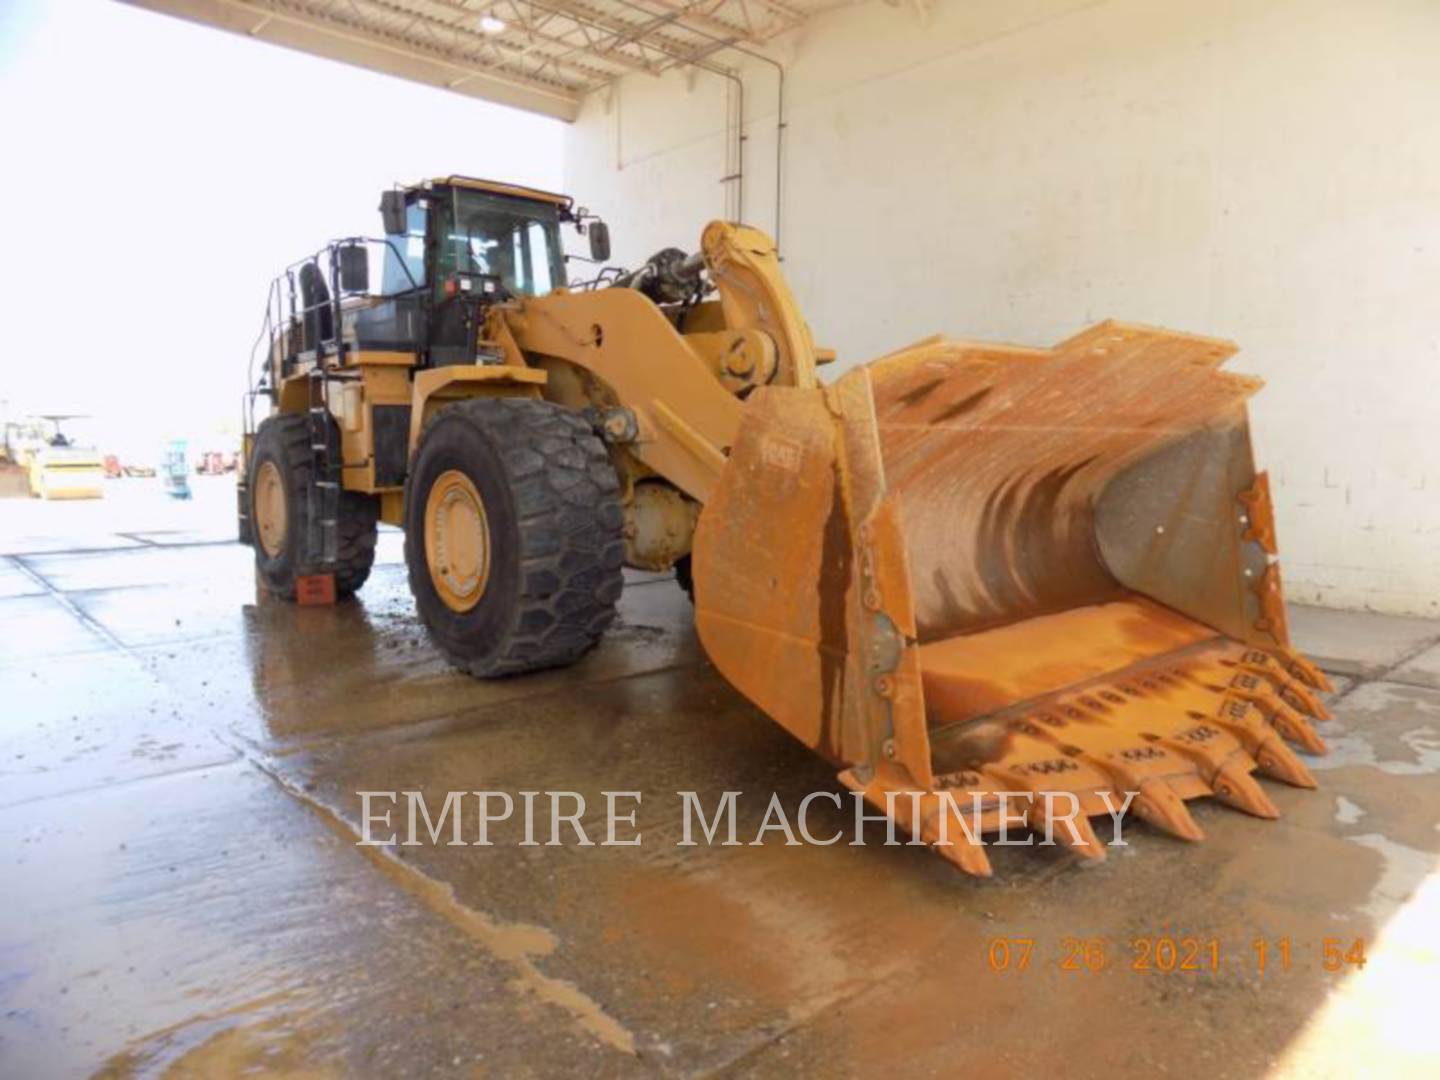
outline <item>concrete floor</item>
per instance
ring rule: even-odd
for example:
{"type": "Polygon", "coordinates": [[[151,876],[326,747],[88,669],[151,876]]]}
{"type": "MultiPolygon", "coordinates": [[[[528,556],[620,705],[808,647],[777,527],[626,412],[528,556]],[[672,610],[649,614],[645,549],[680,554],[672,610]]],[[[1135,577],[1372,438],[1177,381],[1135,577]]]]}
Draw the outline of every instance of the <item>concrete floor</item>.
{"type": "MultiPolygon", "coordinates": [[[[196,493],[214,513],[143,532],[119,504],[42,519],[32,502],[0,535],[0,1075],[426,1075],[857,1074],[1062,1075],[1431,1073],[1440,1060],[1432,1002],[1440,977],[1435,930],[1440,914],[1440,623],[1295,608],[1297,642],[1339,677],[1327,757],[1312,760],[1318,793],[1264,782],[1284,818],[1268,824],[1208,803],[1190,804],[1209,839],[1193,846],[1135,825],[1105,863],[1083,865],[1053,849],[995,849],[993,880],[968,879],[922,849],[869,846],[678,846],[681,791],[741,791],[741,837],[752,837],[773,790],[792,808],[806,791],[839,789],[829,769],[743,701],[708,667],[690,629],[688,606],[672,580],[637,574],[625,591],[620,622],[597,652],[566,672],[484,684],[451,673],[412,619],[396,533],[382,536],[380,566],[357,602],[319,610],[256,602],[247,550],[226,542],[228,489],[220,481],[196,493]],[[357,848],[361,790],[423,790],[436,807],[447,790],[573,790],[585,794],[599,822],[603,790],[641,790],[641,847],[522,847],[502,828],[495,847],[357,848]],[[1220,972],[1134,972],[1134,939],[1169,934],[1219,940],[1220,972]],[[986,951],[997,936],[1036,940],[1028,971],[990,971],[986,951]],[[1367,942],[1366,967],[1327,973],[1320,957],[1324,937],[1367,942]],[[1068,938],[1101,940],[1109,961],[1100,972],[1063,970],[1068,938]],[[1257,975],[1253,939],[1291,940],[1291,969],[1257,975]]],[[[827,836],[840,813],[818,802],[814,831],[827,836]]]]}

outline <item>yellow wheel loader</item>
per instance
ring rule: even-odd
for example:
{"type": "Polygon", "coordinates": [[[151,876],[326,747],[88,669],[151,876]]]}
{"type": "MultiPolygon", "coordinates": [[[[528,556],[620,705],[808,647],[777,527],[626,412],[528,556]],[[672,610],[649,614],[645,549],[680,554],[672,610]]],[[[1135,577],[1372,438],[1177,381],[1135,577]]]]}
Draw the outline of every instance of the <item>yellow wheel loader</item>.
{"type": "Polygon", "coordinates": [[[249,402],[266,401],[269,417],[246,431],[240,526],[266,587],[289,598],[319,574],[344,595],[361,587],[372,566],[377,521],[403,526],[410,586],[430,637],[458,666],[485,678],[569,663],[594,646],[613,617],[625,566],[675,572],[693,596],[699,635],[714,664],[748,699],[839,768],[842,782],[968,873],[989,874],[983,837],[1005,827],[1045,831],[1090,858],[1105,854],[1087,819],[1124,806],[1156,828],[1193,841],[1202,835],[1183,802],[1204,795],[1261,818],[1278,813],[1252,772],[1305,788],[1315,783],[1294,750],[1323,751],[1308,718],[1324,718],[1325,676],[1289,647],[1267,479],[1253,465],[1245,404],[1259,380],[1219,371],[1235,347],[1224,341],[1107,321],[1047,350],[929,338],[822,384],[816,369],[835,355],[815,345],[764,233],[738,224],[710,223],[695,254],[665,248],[636,270],[600,269],[589,281],[567,282],[561,227],[588,233],[594,265],[608,259],[608,229],[565,196],[455,176],[382,193],[383,239],[345,239],[290,267],[271,285],[262,370],[249,402]]]}

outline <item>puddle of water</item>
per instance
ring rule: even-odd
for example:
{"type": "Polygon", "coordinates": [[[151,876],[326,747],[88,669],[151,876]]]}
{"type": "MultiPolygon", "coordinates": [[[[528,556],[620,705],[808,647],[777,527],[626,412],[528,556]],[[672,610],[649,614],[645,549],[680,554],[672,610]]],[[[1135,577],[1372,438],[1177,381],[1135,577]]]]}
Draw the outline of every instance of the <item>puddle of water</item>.
{"type": "Polygon", "coordinates": [[[1337,806],[1335,820],[1341,824],[1353,824],[1365,815],[1365,810],[1358,805],[1342,795],[1336,797],[1337,806]]]}
{"type": "Polygon", "coordinates": [[[1435,869],[1436,861],[1433,855],[1407,846],[1376,833],[1345,837],[1347,840],[1378,852],[1383,860],[1381,877],[1372,888],[1370,898],[1361,908],[1380,925],[1405,903],[1435,869]]]}
{"type": "Polygon", "coordinates": [[[277,1080],[330,1080],[343,1074],[336,1067],[320,1062],[316,1044],[325,1038],[325,1032],[316,1026],[312,1010],[287,1007],[294,994],[282,993],[269,995],[219,1014],[196,1017],[136,1041],[111,1057],[94,1073],[94,1080],[138,1080],[150,1077],[185,1080],[215,1077],[265,1076],[277,1080]]]}
{"type": "Polygon", "coordinates": [[[1400,684],[1370,683],[1345,698],[1331,728],[1324,731],[1329,753],[1312,760],[1310,768],[1323,771],[1358,766],[1372,767],[1391,776],[1419,776],[1440,773],[1440,693],[1400,684]]]}

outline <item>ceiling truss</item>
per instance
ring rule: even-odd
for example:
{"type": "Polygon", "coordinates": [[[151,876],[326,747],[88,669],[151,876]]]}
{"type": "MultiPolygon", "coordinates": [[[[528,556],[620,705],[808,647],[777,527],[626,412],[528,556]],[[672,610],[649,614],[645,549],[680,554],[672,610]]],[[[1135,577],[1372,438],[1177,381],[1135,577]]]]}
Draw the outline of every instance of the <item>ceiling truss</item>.
{"type": "Polygon", "coordinates": [[[673,68],[715,67],[722,60],[714,55],[729,49],[753,49],[800,26],[836,0],[129,0],[143,6],[479,96],[572,119],[583,96],[628,75],[657,76],[673,68]]]}

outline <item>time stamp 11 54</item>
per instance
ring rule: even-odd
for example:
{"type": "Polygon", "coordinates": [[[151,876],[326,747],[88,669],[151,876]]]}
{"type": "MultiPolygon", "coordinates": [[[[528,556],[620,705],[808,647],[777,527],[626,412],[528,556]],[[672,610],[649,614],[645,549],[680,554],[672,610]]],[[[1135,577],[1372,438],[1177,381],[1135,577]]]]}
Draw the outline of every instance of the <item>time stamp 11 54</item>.
{"type": "Polygon", "coordinates": [[[1361,970],[1366,964],[1365,938],[1348,935],[1255,937],[1247,942],[1226,941],[1214,936],[1161,934],[1120,938],[1097,936],[1005,936],[988,938],[985,960],[989,970],[1002,975],[1045,969],[1079,974],[1117,971],[1148,975],[1201,975],[1240,971],[1268,979],[1298,970],[1322,971],[1337,974],[1361,970]]]}

